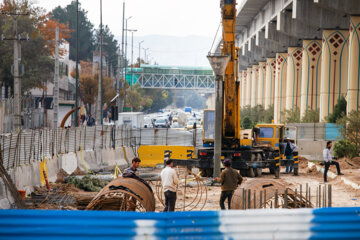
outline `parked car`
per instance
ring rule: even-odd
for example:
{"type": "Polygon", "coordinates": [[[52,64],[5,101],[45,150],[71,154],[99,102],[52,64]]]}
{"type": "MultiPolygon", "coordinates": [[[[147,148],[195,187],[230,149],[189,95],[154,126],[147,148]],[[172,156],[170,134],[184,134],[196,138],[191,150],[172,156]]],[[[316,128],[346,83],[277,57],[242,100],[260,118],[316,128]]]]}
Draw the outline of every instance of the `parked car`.
{"type": "Polygon", "coordinates": [[[160,118],[162,119],[158,119],[154,122],[156,123],[154,124],[156,128],[168,128],[170,125],[168,120],[164,118],[160,118]]]}
{"type": "Polygon", "coordinates": [[[179,129],[184,130],[185,129],[183,125],[179,124],[176,122],[172,124],[171,127],[173,129],[179,129]]]}

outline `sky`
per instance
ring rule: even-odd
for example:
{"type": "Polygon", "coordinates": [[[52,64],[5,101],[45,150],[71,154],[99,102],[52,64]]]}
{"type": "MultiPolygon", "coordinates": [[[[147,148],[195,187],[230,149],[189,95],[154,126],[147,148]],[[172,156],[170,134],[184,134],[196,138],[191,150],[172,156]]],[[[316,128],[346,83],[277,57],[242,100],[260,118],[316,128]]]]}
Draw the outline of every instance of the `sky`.
{"type": "MultiPolygon", "coordinates": [[[[210,49],[218,28],[220,21],[220,0],[112,0],[102,0],[103,4],[103,24],[108,26],[117,39],[121,40],[122,28],[122,24],[123,2],[125,2],[125,14],[126,18],[131,17],[128,21],[128,28],[138,30],[134,35],[134,49],[142,39],[148,39],[141,46],[145,48],[149,48],[148,52],[153,58],[153,60],[159,62],[163,65],[202,66],[208,66],[206,55],[210,49]],[[184,40],[187,44],[173,44],[173,38],[180,41],[184,40]],[[151,37],[155,37],[159,41],[156,41],[151,37]],[[159,40],[159,36],[164,38],[159,40]]],[[[79,0],[82,8],[88,11],[88,17],[95,27],[100,25],[100,0],[79,0]]],[[[44,8],[49,11],[59,5],[63,7],[70,3],[72,0],[30,0],[35,4],[44,8]]]]}

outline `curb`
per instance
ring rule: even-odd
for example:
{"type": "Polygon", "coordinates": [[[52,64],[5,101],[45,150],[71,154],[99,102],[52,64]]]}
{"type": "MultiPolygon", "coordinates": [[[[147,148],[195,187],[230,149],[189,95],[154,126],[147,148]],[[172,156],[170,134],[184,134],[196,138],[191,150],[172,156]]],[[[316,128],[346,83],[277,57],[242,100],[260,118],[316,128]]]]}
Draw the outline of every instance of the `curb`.
{"type": "Polygon", "coordinates": [[[360,185],[359,184],[352,181],[344,177],[341,177],[341,179],[345,184],[349,185],[353,188],[357,190],[358,190],[360,189],[360,185]]]}
{"type": "MultiPolygon", "coordinates": [[[[360,188],[360,184],[354,182],[345,177],[341,177],[341,179],[344,183],[345,184],[350,186],[356,190],[359,190],[360,188]]],[[[330,177],[332,179],[336,178],[337,175],[334,173],[330,171],[328,171],[328,177],[330,177]]],[[[316,166],[317,171],[324,173],[324,168],[317,165],[316,166]]],[[[308,162],[308,168],[312,168],[315,164],[316,163],[308,162]]]]}

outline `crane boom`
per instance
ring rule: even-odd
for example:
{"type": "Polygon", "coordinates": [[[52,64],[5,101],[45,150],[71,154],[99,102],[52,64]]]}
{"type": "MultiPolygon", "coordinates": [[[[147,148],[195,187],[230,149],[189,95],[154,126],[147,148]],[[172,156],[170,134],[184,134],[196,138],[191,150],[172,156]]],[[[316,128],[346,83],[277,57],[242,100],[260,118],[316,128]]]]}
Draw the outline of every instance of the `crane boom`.
{"type": "Polygon", "coordinates": [[[237,80],[238,67],[238,49],[235,45],[235,37],[236,15],[237,14],[236,7],[236,0],[221,0],[220,4],[222,15],[222,21],[223,33],[222,37],[223,43],[221,50],[223,55],[228,55],[231,57],[225,72],[224,83],[224,96],[223,131],[223,143],[224,147],[236,148],[240,146],[240,127],[239,84],[237,80]]]}

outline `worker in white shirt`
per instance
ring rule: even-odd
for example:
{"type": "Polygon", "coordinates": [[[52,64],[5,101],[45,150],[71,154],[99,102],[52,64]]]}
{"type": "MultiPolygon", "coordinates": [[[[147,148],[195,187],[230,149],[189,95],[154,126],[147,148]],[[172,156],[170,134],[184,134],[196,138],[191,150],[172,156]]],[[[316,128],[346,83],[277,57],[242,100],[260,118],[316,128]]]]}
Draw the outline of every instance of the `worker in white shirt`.
{"type": "Polygon", "coordinates": [[[328,182],[327,179],[327,173],[330,166],[330,165],[334,165],[336,166],[338,175],[343,175],[345,174],[341,173],[339,163],[333,160],[336,158],[331,154],[332,141],[328,141],[327,144],[326,148],[323,151],[323,157],[325,166],[324,175],[324,182],[328,182]]]}
{"type": "Polygon", "coordinates": [[[173,160],[169,159],[164,163],[166,163],[166,167],[162,170],[161,175],[161,179],[164,193],[165,197],[165,206],[163,211],[166,212],[173,211],[175,210],[176,196],[176,192],[178,181],[177,173],[176,172],[173,168],[173,160]]]}

